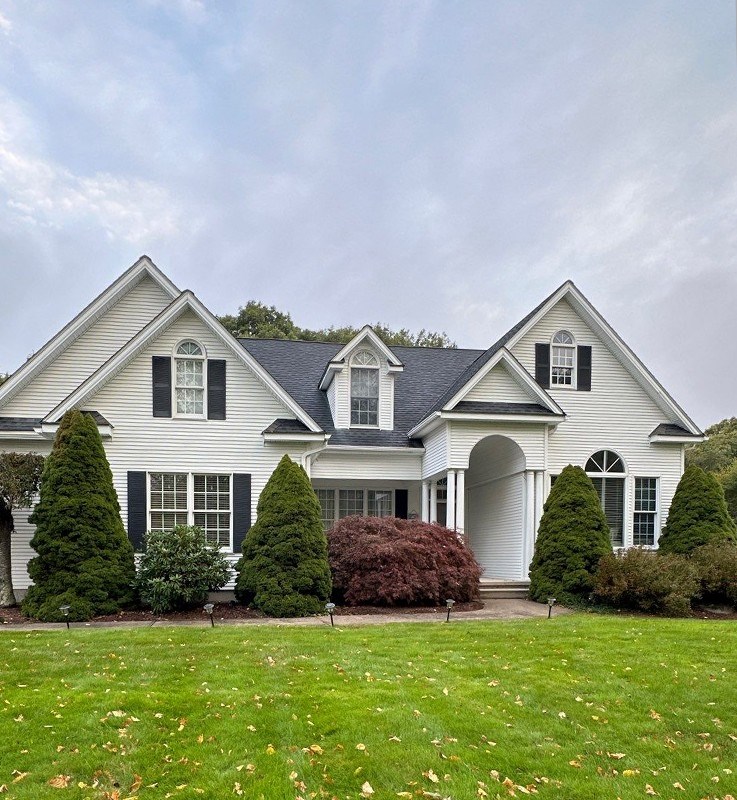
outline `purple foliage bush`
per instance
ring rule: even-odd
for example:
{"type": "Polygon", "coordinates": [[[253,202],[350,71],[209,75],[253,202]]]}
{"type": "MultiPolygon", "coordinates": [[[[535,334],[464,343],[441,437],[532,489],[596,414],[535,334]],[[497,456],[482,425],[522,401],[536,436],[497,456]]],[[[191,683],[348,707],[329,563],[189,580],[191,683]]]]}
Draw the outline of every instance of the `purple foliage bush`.
{"type": "Polygon", "coordinates": [[[329,558],[333,579],[334,597],[348,605],[376,605],[387,606],[438,605],[451,598],[458,602],[467,602],[478,597],[478,583],[482,570],[471,551],[454,532],[440,525],[396,518],[348,517],[339,521],[328,534],[329,558]]]}

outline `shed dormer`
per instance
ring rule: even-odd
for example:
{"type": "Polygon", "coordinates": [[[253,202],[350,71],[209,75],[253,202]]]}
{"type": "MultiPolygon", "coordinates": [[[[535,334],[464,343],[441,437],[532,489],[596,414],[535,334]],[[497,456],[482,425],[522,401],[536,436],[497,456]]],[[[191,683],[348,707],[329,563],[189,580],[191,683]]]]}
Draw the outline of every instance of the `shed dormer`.
{"type": "Polygon", "coordinates": [[[352,340],[341,349],[327,365],[318,387],[326,392],[334,424],[337,429],[355,428],[362,429],[394,430],[394,378],[405,368],[402,363],[370,326],[365,326],[352,340]]]}

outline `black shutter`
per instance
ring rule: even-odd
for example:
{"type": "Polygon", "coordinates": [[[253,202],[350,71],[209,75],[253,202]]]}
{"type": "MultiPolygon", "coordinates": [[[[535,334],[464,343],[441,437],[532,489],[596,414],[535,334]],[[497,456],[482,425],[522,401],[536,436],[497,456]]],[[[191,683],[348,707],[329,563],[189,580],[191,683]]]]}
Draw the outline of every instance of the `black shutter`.
{"type": "Polygon", "coordinates": [[[147,512],[146,501],[147,497],[146,486],[146,472],[128,471],[127,476],[128,534],[129,538],[133,545],[135,551],[143,551],[145,542],[145,535],[147,528],[147,512]]]}
{"type": "Polygon", "coordinates": [[[171,357],[162,356],[152,356],[152,395],[153,417],[172,417],[171,357]]]}
{"type": "Polygon", "coordinates": [[[535,343],[535,380],[541,387],[546,389],[550,387],[550,346],[546,343],[535,343]]]}
{"type": "Polygon", "coordinates": [[[233,497],[233,553],[241,552],[244,539],[251,526],[251,474],[237,474],[232,475],[233,497]]]}
{"type": "Polygon", "coordinates": [[[219,420],[226,420],[226,360],[219,360],[209,359],[207,363],[207,395],[208,419],[219,420]]]}
{"type": "Polygon", "coordinates": [[[408,490],[404,489],[395,489],[395,516],[399,518],[406,519],[408,518],[408,490]]]}
{"type": "Polygon", "coordinates": [[[591,346],[578,346],[577,351],[577,390],[582,391],[591,391],[592,362],[592,350],[591,346]]]}

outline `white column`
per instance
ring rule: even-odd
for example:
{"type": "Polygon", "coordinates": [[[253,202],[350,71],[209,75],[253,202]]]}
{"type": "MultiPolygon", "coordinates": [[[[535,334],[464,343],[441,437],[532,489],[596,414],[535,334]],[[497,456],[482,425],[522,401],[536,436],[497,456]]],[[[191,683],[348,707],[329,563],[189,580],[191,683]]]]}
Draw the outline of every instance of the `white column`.
{"type": "Polygon", "coordinates": [[[465,470],[458,470],[456,477],[456,492],[457,496],[456,511],[456,530],[459,535],[463,536],[465,527],[465,470]]]}
{"type": "Polygon", "coordinates": [[[430,484],[430,523],[437,523],[437,480],[432,480],[430,484]]]}
{"type": "Polygon", "coordinates": [[[453,531],[456,527],[456,515],[455,511],[456,507],[456,490],[456,474],[455,470],[447,470],[447,503],[446,507],[447,511],[446,526],[453,531]]]}
{"type": "Polygon", "coordinates": [[[522,566],[522,578],[526,579],[533,551],[534,535],[533,524],[534,526],[534,500],[535,476],[533,471],[529,470],[525,472],[524,513],[524,540],[522,566]]]}
{"type": "Polygon", "coordinates": [[[535,505],[534,524],[533,543],[536,539],[543,510],[544,499],[543,497],[544,489],[544,471],[537,471],[535,474],[535,505]]]}
{"type": "Polygon", "coordinates": [[[430,485],[429,481],[422,481],[421,508],[421,520],[424,522],[429,522],[430,518],[430,485]]]}

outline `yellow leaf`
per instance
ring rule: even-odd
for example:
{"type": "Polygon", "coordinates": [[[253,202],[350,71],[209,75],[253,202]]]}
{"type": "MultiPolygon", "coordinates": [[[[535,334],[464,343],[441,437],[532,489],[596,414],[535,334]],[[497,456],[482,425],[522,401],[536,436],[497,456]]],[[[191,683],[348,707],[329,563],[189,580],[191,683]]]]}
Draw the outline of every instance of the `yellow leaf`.
{"type": "Polygon", "coordinates": [[[364,751],[367,749],[366,748],[365,744],[361,743],[358,743],[355,748],[355,749],[360,751],[364,751]]]}
{"type": "Polygon", "coordinates": [[[48,781],[48,785],[54,788],[60,788],[58,789],[68,788],[69,784],[71,780],[71,776],[65,775],[60,774],[53,777],[48,781]]]}
{"type": "Polygon", "coordinates": [[[427,772],[423,772],[423,776],[427,778],[434,783],[438,783],[439,779],[436,773],[430,768],[427,772]]]}
{"type": "Polygon", "coordinates": [[[273,755],[276,751],[273,745],[269,744],[266,748],[266,753],[269,755],[273,755]]]}
{"type": "Polygon", "coordinates": [[[322,755],[324,751],[323,750],[319,744],[312,744],[308,749],[313,753],[317,754],[318,755],[322,755]]]}

